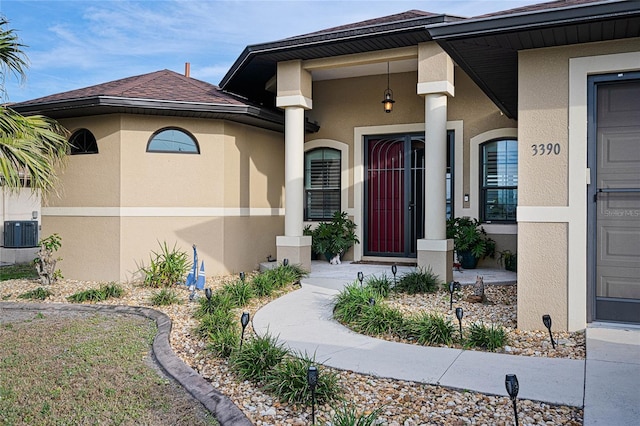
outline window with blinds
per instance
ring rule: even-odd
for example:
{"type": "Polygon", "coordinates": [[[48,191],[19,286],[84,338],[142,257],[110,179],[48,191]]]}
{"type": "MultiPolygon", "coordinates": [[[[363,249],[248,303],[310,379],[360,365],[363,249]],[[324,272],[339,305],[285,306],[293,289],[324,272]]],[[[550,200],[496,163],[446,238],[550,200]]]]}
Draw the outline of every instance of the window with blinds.
{"type": "Polygon", "coordinates": [[[305,153],[305,220],[311,221],[331,219],[335,211],[341,211],[340,195],[341,189],[341,156],[340,151],[328,148],[318,148],[305,153]]]}
{"type": "Polygon", "coordinates": [[[480,214],[482,222],[516,222],[518,172],[517,140],[495,140],[482,145],[481,165],[482,175],[480,193],[481,191],[481,201],[480,214]]]}

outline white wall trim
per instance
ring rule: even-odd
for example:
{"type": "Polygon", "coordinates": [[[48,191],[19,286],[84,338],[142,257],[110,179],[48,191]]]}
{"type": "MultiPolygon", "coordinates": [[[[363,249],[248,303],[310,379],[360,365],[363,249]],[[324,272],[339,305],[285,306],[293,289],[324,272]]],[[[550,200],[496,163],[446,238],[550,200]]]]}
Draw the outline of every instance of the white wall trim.
{"type": "Polygon", "coordinates": [[[312,99],[301,95],[289,95],[287,96],[277,96],[276,101],[276,106],[280,108],[293,107],[301,107],[305,109],[312,109],[312,99]]]}
{"type": "Polygon", "coordinates": [[[568,329],[572,331],[585,328],[587,321],[587,299],[587,270],[588,262],[586,249],[587,243],[587,198],[586,194],[587,156],[587,79],[589,75],[633,71],[640,70],[640,52],[623,53],[575,58],[569,58],[569,149],[571,154],[568,159],[569,205],[567,214],[569,223],[568,235],[568,329]]]}
{"type": "Polygon", "coordinates": [[[454,85],[450,82],[445,80],[446,81],[420,82],[417,85],[417,95],[438,94],[445,94],[453,97],[455,93],[455,89],[454,85]]]}
{"type": "MultiPolygon", "coordinates": [[[[305,154],[308,151],[319,148],[332,148],[340,151],[341,155],[341,210],[347,212],[348,215],[353,215],[353,209],[348,208],[349,180],[350,167],[349,156],[349,146],[345,143],[336,140],[328,139],[318,139],[305,142],[304,147],[305,154]]],[[[305,221],[303,225],[310,225],[313,227],[319,221],[305,221]]]]}
{"type": "MultiPolygon", "coordinates": [[[[490,140],[499,139],[512,138],[517,140],[518,132],[518,128],[500,128],[491,130],[478,134],[470,139],[470,163],[469,167],[470,173],[470,188],[469,192],[470,200],[470,207],[467,211],[466,216],[479,219],[479,171],[479,149],[480,145],[490,140]]],[[[498,224],[491,224],[496,226],[504,226],[498,224]]]]}
{"type": "Polygon", "coordinates": [[[226,208],[204,207],[42,207],[42,216],[71,216],[94,217],[235,217],[258,216],[284,216],[284,208],[226,208]]]}
{"type": "Polygon", "coordinates": [[[517,211],[518,223],[524,222],[543,223],[568,223],[571,219],[571,211],[569,207],[563,206],[518,206],[517,211]]]}

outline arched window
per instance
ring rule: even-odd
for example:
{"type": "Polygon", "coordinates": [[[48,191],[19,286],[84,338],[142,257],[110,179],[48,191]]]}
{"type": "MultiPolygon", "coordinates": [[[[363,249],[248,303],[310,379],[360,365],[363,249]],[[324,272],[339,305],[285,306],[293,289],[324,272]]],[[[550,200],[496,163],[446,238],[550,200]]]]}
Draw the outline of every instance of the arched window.
{"type": "Polygon", "coordinates": [[[180,153],[199,154],[199,147],[195,137],[186,131],[178,128],[164,128],[154,133],[150,139],[147,146],[147,152],[180,153]]]}
{"type": "Polygon", "coordinates": [[[481,145],[481,162],[480,166],[481,172],[480,199],[480,221],[485,222],[516,222],[518,172],[518,158],[517,141],[513,139],[492,140],[481,145]]]}
{"type": "Polygon", "coordinates": [[[341,211],[341,154],[339,150],[328,148],[318,148],[305,152],[305,196],[304,219],[310,221],[331,219],[335,211],[341,211]]]}
{"type": "Polygon", "coordinates": [[[70,155],[97,154],[98,152],[98,147],[97,142],[95,137],[89,130],[85,129],[80,129],[74,132],[69,140],[71,147],[70,151],[70,155]]]}

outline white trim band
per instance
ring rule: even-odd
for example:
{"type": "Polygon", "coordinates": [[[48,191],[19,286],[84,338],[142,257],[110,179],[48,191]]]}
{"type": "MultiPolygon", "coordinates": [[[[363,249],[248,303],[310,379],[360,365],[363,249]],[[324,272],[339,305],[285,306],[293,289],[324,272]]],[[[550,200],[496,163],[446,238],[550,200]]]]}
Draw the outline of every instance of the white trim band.
{"type": "Polygon", "coordinates": [[[517,219],[519,223],[523,222],[544,223],[566,223],[570,222],[572,210],[569,207],[561,206],[554,207],[550,206],[517,206],[517,219]]]}
{"type": "Polygon", "coordinates": [[[221,208],[199,207],[42,207],[41,216],[72,216],[95,217],[254,217],[277,216],[284,216],[285,212],[285,208],[221,208]]]}
{"type": "Polygon", "coordinates": [[[453,239],[439,240],[417,239],[417,251],[425,251],[442,252],[453,251],[454,247],[454,243],[453,239]]]}
{"type": "Polygon", "coordinates": [[[432,82],[421,82],[417,84],[417,95],[438,94],[445,94],[453,97],[455,93],[455,89],[454,85],[447,81],[436,81],[432,82]]]}
{"type": "Polygon", "coordinates": [[[290,95],[286,96],[278,96],[276,99],[276,106],[280,108],[291,107],[301,107],[307,109],[312,109],[312,99],[306,97],[301,95],[290,95]]]}

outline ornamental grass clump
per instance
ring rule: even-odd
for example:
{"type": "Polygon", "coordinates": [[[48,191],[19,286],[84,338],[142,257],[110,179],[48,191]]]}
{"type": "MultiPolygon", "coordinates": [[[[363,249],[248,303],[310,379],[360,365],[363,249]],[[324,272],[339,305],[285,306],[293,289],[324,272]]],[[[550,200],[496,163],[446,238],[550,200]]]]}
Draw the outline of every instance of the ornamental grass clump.
{"type": "Polygon", "coordinates": [[[19,299],[40,300],[46,300],[49,296],[53,294],[51,291],[42,287],[37,287],[39,288],[23,293],[18,296],[19,299]]]}
{"type": "Polygon", "coordinates": [[[430,267],[426,270],[419,268],[407,273],[402,276],[393,288],[394,291],[402,293],[412,294],[433,293],[438,290],[440,281],[439,277],[433,273],[430,267]]]}
{"type": "Polygon", "coordinates": [[[391,290],[392,283],[385,273],[380,276],[375,276],[368,277],[365,283],[369,287],[377,292],[382,298],[386,298],[389,294],[391,290]]]}
{"type": "Polygon", "coordinates": [[[270,393],[277,397],[280,401],[292,404],[311,404],[311,390],[307,382],[307,374],[309,366],[313,365],[317,365],[319,369],[318,379],[318,383],[315,389],[316,400],[318,404],[323,404],[336,399],[341,395],[341,389],[338,383],[338,376],[333,372],[323,368],[315,362],[315,357],[309,357],[306,353],[302,354],[298,353],[285,356],[266,376],[264,388],[270,393]]]}
{"type": "Polygon", "coordinates": [[[361,333],[369,335],[396,334],[403,328],[403,313],[397,309],[392,308],[382,303],[377,303],[365,306],[362,310],[358,318],[354,320],[354,328],[361,333]]]}
{"type": "Polygon", "coordinates": [[[413,316],[406,320],[404,330],[404,337],[417,341],[415,342],[421,345],[444,345],[451,346],[453,342],[456,330],[456,326],[449,320],[438,314],[427,313],[423,313],[416,316],[413,316]]]}
{"type": "Polygon", "coordinates": [[[67,297],[68,301],[76,303],[91,302],[100,302],[112,298],[121,298],[125,291],[118,285],[111,283],[111,284],[102,286],[98,289],[89,289],[71,295],[67,297]]]}
{"type": "Polygon", "coordinates": [[[359,283],[353,283],[345,287],[336,297],[336,303],[334,309],[334,318],[339,321],[346,324],[352,324],[360,317],[362,313],[370,304],[372,298],[376,303],[382,299],[376,290],[368,286],[360,286],[359,283]]]}
{"type": "Polygon", "coordinates": [[[195,334],[203,338],[209,338],[221,330],[233,329],[236,321],[234,314],[231,310],[220,309],[216,309],[200,317],[199,323],[195,329],[195,334]]]}
{"type": "Polygon", "coordinates": [[[186,276],[191,267],[191,263],[186,252],[178,250],[176,244],[170,250],[165,241],[160,246],[160,252],[151,252],[149,265],[140,267],[138,271],[142,274],[144,285],[155,288],[168,288],[185,282],[186,276]]]}
{"type": "Polygon", "coordinates": [[[230,359],[230,363],[233,370],[244,380],[250,380],[256,382],[261,382],[274,367],[283,359],[287,352],[283,344],[277,342],[277,338],[266,334],[261,337],[254,337],[245,342],[240,350],[233,353],[230,359]]]}
{"type": "Polygon", "coordinates": [[[367,414],[363,413],[359,414],[355,406],[352,404],[344,402],[341,406],[335,409],[335,413],[330,423],[334,426],[372,426],[378,424],[377,420],[382,411],[382,407],[378,408],[367,414]]]}
{"type": "Polygon", "coordinates": [[[164,288],[159,291],[151,295],[151,304],[154,306],[167,306],[175,304],[180,304],[181,300],[174,290],[170,289],[164,288]]]}
{"type": "Polygon", "coordinates": [[[234,327],[232,326],[228,328],[216,330],[209,334],[209,342],[207,346],[207,349],[222,358],[229,358],[234,351],[236,351],[239,345],[240,337],[241,337],[239,331],[234,327]]]}
{"type": "Polygon", "coordinates": [[[226,283],[220,291],[223,294],[228,296],[230,300],[233,307],[238,308],[245,306],[254,296],[253,287],[247,281],[239,280],[232,283],[226,283]]]}
{"type": "Polygon", "coordinates": [[[507,335],[505,330],[503,327],[492,324],[488,326],[480,322],[481,323],[472,323],[468,330],[465,346],[470,347],[477,347],[492,351],[502,347],[507,343],[507,335]]]}

